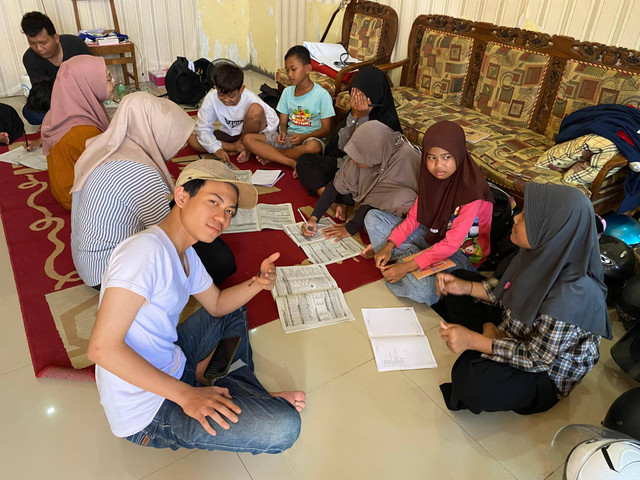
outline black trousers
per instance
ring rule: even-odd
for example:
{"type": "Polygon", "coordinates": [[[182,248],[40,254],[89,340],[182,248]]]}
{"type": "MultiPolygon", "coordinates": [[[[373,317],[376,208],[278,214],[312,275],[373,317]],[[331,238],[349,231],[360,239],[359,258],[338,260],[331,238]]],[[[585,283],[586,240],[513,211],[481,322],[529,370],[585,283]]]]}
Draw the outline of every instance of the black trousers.
{"type": "MultiPolygon", "coordinates": [[[[546,411],[558,402],[559,391],[546,372],[533,373],[523,371],[510,365],[483,358],[478,351],[466,351],[459,356],[452,368],[451,381],[440,386],[445,402],[450,410],[458,410],[467,409],[476,414],[485,411],[514,411],[520,414],[531,414],[546,411]]],[[[433,307],[447,322],[459,324],[477,332],[482,332],[482,325],[488,321],[497,325],[501,322],[502,312],[501,308],[474,301],[472,297],[451,295],[444,298],[433,307]]],[[[475,272],[458,270],[452,273],[461,278],[478,281],[486,278],[475,272]]]]}
{"type": "Polygon", "coordinates": [[[221,283],[236,272],[237,268],[234,255],[231,249],[222,239],[218,237],[213,242],[209,243],[197,242],[193,247],[201,260],[205,268],[212,278],[216,285],[221,283]]]}
{"type": "Polygon", "coordinates": [[[311,154],[303,154],[297,159],[296,171],[302,185],[308,189],[310,193],[315,193],[319,189],[326,186],[326,184],[333,180],[337,171],[337,158],[329,155],[311,154]]]}

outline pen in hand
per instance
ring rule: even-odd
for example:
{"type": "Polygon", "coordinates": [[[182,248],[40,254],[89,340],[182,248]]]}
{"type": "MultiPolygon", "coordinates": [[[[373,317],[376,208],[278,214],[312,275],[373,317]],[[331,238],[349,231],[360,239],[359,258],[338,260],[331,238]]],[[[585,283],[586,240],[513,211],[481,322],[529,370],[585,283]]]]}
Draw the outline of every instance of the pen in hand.
{"type": "Polygon", "coordinates": [[[298,209],[297,209],[299,213],[307,227],[307,229],[311,231],[312,229],[307,221],[305,217],[301,211],[299,207],[298,209]]]}

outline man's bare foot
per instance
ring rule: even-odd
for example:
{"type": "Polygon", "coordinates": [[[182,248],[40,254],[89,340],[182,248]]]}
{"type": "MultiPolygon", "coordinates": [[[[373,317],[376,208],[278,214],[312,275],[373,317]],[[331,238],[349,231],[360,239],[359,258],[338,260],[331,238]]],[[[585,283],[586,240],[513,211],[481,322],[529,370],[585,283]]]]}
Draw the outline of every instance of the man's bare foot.
{"type": "Polygon", "coordinates": [[[0,145],[9,145],[10,142],[10,138],[8,133],[6,132],[0,132],[0,145]]]}
{"type": "Polygon", "coordinates": [[[264,159],[260,157],[256,156],[257,159],[260,164],[263,165],[263,166],[268,164],[272,162],[271,161],[267,159],[264,159]]]}
{"type": "Polygon", "coordinates": [[[373,258],[375,254],[371,244],[370,244],[365,247],[365,249],[359,254],[366,259],[373,258]]]}
{"type": "Polygon", "coordinates": [[[272,396],[276,396],[284,398],[288,401],[295,407],[298,412],[300,412],[304,409],[306,405],[305,398],[306,394],[302,391],[283,391],[279,392],[270,392],[272,396]]]}
{"type": "Polygon", "coordinates": [[[346,219],[347,207],[348,209],[347,205],[341,204],[336,204],[335,211],[336,218],[337,218],[342,221],[345,221],[346,219]]]}
{"type": "Polygon", "coordinates": [[[298,174],[296,170],[294,168],[293,174],[293,178],[298,178],[298,174]]]}

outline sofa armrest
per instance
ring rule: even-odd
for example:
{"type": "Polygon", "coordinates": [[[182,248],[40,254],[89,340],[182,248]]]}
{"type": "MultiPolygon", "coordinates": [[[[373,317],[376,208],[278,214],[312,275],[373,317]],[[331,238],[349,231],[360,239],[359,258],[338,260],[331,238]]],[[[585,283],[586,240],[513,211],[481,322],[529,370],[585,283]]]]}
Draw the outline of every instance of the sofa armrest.
{"type": "Polygon", "coordinates": [[[342,79],[345,75],[349,73],[354,72],[362,68],[367,66],[374,65],[377,59],[373,59],[368,61],[355,63],[356,64],[346,66],[346,67],[340,69],[337,73],[335,80],[334,98],[344,89],[346,89],[346,86],[343,86],[342,79]]]}
{"type": "Polygon", "coordinates": [[[627,159],[620,153],[618,153],[605,164],[600,171],[592,183],[590,187],[591,195],[592,200],[597,198],[601,189],[602,184],[607,175],[612,169],[617,168],[625,167],[628,163],[627,159]]]}
{"type": "Polygon", "coordinates": [[[397,68],[402,68],[400,85],[405,85],[405,79],[408,73],[407,71],[406,71],[410,64],[410,58],[406,58],[396,62],[385,64],[380,65],[376,65],[377,68],[386,73],[397,68]]]}

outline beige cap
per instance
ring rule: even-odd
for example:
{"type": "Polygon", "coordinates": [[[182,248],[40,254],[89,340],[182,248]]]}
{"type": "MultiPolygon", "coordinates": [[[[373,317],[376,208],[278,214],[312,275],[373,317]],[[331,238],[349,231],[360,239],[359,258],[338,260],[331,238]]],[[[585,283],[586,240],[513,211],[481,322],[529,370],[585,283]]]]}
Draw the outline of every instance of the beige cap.
{"type": "Polygon", "coordinates": [[[255,207],[257,203],[258,195],[256,188],[249,183],[238,181],[232,170],[225,164],[217,160],[213,160],[201,159],[187,165],[180,174],[174,187],[177,188],[192,180],[196,179],[218,181],[233,184],[238,188],[239,193],[238,204],[238,208],[247,209],[251,209],[255,207]]]}

